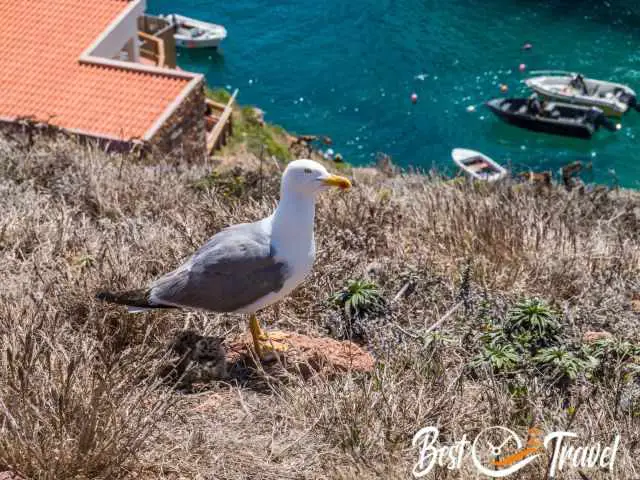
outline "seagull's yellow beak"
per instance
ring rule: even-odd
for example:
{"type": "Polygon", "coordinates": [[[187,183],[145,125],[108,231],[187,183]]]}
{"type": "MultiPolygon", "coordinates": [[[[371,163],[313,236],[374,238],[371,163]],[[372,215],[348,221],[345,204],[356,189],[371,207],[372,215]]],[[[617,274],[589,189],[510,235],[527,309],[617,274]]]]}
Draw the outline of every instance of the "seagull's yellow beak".
{"type": "Polygon", "coordinates": [[[347,190],[347,189],[351,188],[352,184],[351,184],[350,180],[344,177],[335,175],[330,175],[321,181],[326,185],[331,186],[338,187],[343,190],[347,190]]]}

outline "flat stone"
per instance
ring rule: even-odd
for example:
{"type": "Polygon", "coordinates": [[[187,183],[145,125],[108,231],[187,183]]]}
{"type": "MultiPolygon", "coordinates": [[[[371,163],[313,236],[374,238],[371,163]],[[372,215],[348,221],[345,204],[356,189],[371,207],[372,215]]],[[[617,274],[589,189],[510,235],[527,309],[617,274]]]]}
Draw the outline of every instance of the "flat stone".
{"type": "MultiPolygon", "coordinates": [[[[320,338],[294,333],[289,333],[285,341],[289,349],[285,352],[273,353],[270,358],[261,362],[264,369],[268,372],[273,368],[284,367],[287,372],[303,375],[304,379],[317,374],[330,378],[348,372],[370,372],[374,369],[375,361],[371,354],[351,341],[340,341],[330,338],[320,338]]],[[[232,365],[242,363],[255,363],[256,357],[250,335],[245,335],[231,342],[227,350],[227,364],[232,365]]]]}

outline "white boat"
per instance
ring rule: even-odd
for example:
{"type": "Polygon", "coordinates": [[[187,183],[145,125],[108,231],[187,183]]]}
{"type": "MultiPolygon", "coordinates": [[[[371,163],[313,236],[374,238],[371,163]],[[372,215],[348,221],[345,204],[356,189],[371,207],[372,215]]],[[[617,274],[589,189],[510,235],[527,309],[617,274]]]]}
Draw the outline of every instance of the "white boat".
{"type": "MultiPolygon", "coordinates": [[[[525,81],[527,86],[546,99],[585,106],[595,106],[604,111],[605,115],[620,117],[631,108],[638,108],[636,94],[630,87],[621,84],[586,78],[579,74],[564,72],[553,73],[549,75],[543,75],[530,78],[525,81]]],[[[533,72],[537,73],[548,73],[546,72],[533,72]]]]}
{"type": "Polygon", "coordinates": [[[452,149],[452,156],[453,160],[459,167],[473,178],[490,182],[496,181],[503,178],[507,175],[507,170],[496,162],[482,153],[472,150],[460,148],[452,149]]]}
{"type": "Polygon", "coordinates": [[[227,31],[223,26],[190,18],[176,14],[171,14],[163,17],[177,27],[174,36],[176,46],[186,48],[217,48],[227,35],[227,31]]]}

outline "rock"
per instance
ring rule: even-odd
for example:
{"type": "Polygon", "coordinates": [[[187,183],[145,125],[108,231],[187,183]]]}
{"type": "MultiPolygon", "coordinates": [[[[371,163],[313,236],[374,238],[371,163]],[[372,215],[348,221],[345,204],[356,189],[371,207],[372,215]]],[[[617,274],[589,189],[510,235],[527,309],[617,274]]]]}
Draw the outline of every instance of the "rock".
{"type": "Polygon", "coordinates": [[[584,333],[582,339],[583,343],[590,344],[603,339],[612,339],[613,335],[609,332],[603,331],[589,331],[584,333]]]}
{"type": "Polygon", "coordinates": [[[286,133],[285,136],[285,140],[288,147],[289,148],[290,148],[295,145],[298,144],[298,138],[297,136],[286,133]]]}
{"type": "Polygon", "coordinates": [[[539,172],[541,173],[535,172],[530,171],[528,172],[522,172],[517,176],[532,184],[550,186],[552,178],[551,172],[539,172]]]}
{"type": "MultiPolygon", "coordinates": [[[[340,341],[329,338],[320,338],[294,333],[290,333],[286,340],[289,348],[286,352],[275,355],[272,360],[262,362],[262,367],[269,373],[277,373],[279,367],[283,367],[287,372],[300,375],[304,378],[308,378],[316,374],[331,378],[337,375],[351,371],[360,372],[371,372],[376,364],[372,355],[351,341],[340,341]]],[[[227,363],[231,366],[241,363],[248,364],[254,363],[255,359],[251,338],[248,334],[231,342],[227,354],[227,363]]]]}
{"type": "Polygon", "coordinates": [[[315,135],[298,135],[297,139],[298,139],[299,142],[311,143],[317,140],[319,138],[315,135]]]}
{"type": "Polygon", "coordinates": [[[296,135],[286,134],[286,140],[289,148],[296,145],[305,145],[307,146],[312,143],[318,140],[318,137],[315,135],[296,135]]]}
{"type": "Polygon", "coordinates": [[[398,171],[397,167],[394,165],[390,156],[379,151],[376,155],[376,167],[379,171],[388,176],[394,176],[398,171]]]}

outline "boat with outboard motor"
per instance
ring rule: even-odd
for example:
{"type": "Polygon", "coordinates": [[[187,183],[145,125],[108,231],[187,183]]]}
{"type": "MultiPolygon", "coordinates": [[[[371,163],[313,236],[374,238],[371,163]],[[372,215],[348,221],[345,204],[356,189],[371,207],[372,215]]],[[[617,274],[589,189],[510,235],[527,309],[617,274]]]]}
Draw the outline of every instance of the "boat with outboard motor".
{"type": "Polygon", "coordinates": [[[602,109],[605,115],[619,117],[625,114],[631,107],[640,111],[635,91],[626,85],[605,81],[586,78],[578,73],[537,71],[532,73],[545,74],[550,74],[537,76],[525,80],[525,84],[542,97],[549,100],[587,106],[593,106],[602,109]]]}
{"type": "Polygon", "coordinates": [[[620,127],[609,120],[600,108],[574,105],[557,102],[548,102],[540,101],[535,94],[528,98],[498,98],[490,100],[486,105],[494,114],[507,123],[523,128],[539,132],[588,139],[602,126],[612,131],[617,131],[620,127]]]}

